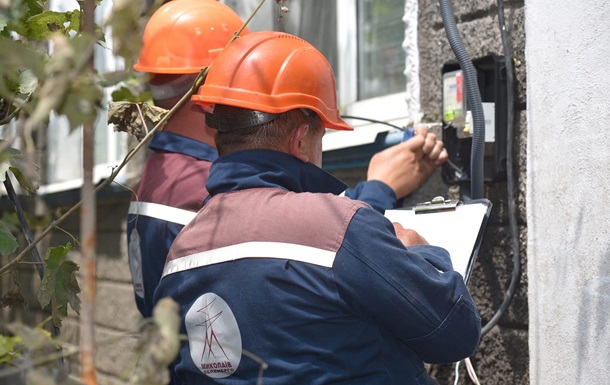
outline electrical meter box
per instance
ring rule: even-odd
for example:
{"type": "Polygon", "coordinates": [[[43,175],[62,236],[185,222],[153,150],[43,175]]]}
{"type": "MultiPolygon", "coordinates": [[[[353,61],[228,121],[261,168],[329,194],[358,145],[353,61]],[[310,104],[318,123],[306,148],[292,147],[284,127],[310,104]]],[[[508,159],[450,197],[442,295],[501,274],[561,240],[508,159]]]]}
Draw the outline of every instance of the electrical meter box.
{"type": "Polygon", "coordinates": [[[447,122],[451,122],[454,127],[463,129],[465,127],[466,111],[466,96],[464,93],[465,90],[463,84],[463,71],[458,69],[443,73],[442,77],[443,83],[443,98],[442,111],[443,121],[447,122]]]}
{"type": "MultiPolygon", "coordinates": [[[[442,118],[443,122],[442,139],[449,155],[449,161],[442,165],[442,176],[445,183],[450,184],[470,184],[470,162],[473,132],[472,119],[468,106],[466,86],[461,68],[457,62],[449,62],[442,67],[442,118]]],[[[476,71],[477,82],[483,104],[485,124],[484,179],[485,183],[495,183],[506,179],[506,142],[507,120],[507,92],[506,69],[504,57],[496,55],[490,55],[472,60],[476,71]]]]}

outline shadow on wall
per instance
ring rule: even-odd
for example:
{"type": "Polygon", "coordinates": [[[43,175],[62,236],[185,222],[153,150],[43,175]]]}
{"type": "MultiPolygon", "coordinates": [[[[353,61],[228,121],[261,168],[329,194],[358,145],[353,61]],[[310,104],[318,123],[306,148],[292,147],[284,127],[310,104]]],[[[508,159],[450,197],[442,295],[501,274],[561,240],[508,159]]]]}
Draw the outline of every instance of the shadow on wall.
{"type": "MultiPolygon", "coordinates": [[[[581,302],[579,306],[579,315],[576,329],[578,332],[578,351],[574,352],[577,360],[581,360],[576,377],[576,383],[588,383],[591,379],[585,375],[590,371],[586,368],[590,365],[596,366],[595,362],[590,362],[588,357],[582,353],[595,352],[596,360],[603,362],[607,362],[607,358],[610,357],[610,346],[607,341],[610,341],[610,325],[608,311],[610,308],[610,265],[603,263],[590,270],[596,275],[586,281],[582,291],[581,302]],[[587,365],[583,364],[588,361],[587,365]]],[[[610,256],[610,243],[606,246],[602,255],[610,256]]]]}

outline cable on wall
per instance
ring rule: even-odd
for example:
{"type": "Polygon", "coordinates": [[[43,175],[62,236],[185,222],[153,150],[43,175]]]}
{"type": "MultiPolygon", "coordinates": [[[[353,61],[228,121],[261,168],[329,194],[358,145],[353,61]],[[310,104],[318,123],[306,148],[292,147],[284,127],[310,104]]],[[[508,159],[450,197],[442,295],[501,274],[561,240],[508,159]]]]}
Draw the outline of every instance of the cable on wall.
{"type": "Polygon", "coordinates": [[[469,109],[472,113],[473,131],[471,158],[471,179],[470,198],[477,199],[484,197],[484,171],[483,164],[485,144],[485,121],[481,97],[477,80],[476,71],[469,55],[464,45],[457,29],[453,8],[450,0],[439,0],[440,10],[447,38],[463,72],[469,109]]]}
{"type": "Polygon", "coordinates": [[[504,14],[503,0],[498,0],[498,17],[501,36],[505,59],[507,83],[507,140],[506,144],[507,148],[507,194],[508,216],[511,237],[511,244],[513,252],[513,269],[509,286],[502,303],[494,315],[490,320],[482,329],[482,335],[486,334],[497,324],[508,308],[519,286],[520,274],[521,270],[518,231],[516,215],[515,194],[515,181],[513,165],[514,161],[513,153],[514,135],[514,78],[513,55],[511,44],[507,37],[504,14]]]}

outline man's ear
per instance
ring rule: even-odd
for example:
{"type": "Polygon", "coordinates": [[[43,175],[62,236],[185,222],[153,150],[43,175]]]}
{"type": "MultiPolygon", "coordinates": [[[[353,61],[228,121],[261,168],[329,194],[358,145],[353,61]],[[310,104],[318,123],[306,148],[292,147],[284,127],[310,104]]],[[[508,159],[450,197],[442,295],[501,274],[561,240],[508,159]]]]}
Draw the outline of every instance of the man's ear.
{"type": "Polygon", "coordinates": [[[306,139],[305,139],[309,129],[309,125],[307,123],[303,122],[295,129],[290,137],[289,148],[291,154],[297,158],[304,162],[309,162],[309,158],[307,154],[307,143],[306,139]]]}

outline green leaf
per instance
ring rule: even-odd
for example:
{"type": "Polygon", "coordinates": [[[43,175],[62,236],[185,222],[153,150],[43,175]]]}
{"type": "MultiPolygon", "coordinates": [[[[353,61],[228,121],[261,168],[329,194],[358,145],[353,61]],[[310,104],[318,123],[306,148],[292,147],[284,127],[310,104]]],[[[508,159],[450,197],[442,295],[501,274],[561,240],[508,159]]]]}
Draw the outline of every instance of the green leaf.
{"type": "Polygon", "coordinates": [[[151,102],[152,100],[152,95],[150,91],[143,91],[139,93],[134,94],[129,87],[122,86],[122,87],[116,90],[112,94],[112,100],[116,102],[121,101],[125,101],[134,103],[151,102]]]}
{"type": "Polygon", "coordinates": [[[80,29],[81,13],[79,10],[75,10],[71,12],[67,12],[66,15],[68,17],[68,21],[69,23],[66,27],[66,32],[74,31],[75,32],[80,33],[80,29]]]}
{"type": "Polygon", "coordinates": [[[102,87],[109,87],[114,86],[129,79],[130,74],[130,70],[118,70],[120,71],[104,72],[106,73],[97,74],[98,80],[98,84],[102,87]]]}
{"type": "Polygon", "coordinates": [[[22,343],[27,350],[35,355],[37,355],[45,351],[52,351],[57,349],[58,347],[57,343],[53,340],[51,334],[40,326],[33,328],[20,322],[14,322],[5,325],[7,330],[16,336],[20,337],[22,343]]]}
{"type": "Polygon", "coordinates": [[[11,52],[7,54],[0,55],[0,74],[14,77],[17,76],[17,82],[19,73],[16,69],[24,70],[29,68],[37,79],[44,79],[45,75],[44,68],[47,56],[42,52],[36,50],[24,43],[16,40],[4,38],[0,38],[0,52],[11,52]]]}
{"type": "Polygon", "coordinates": [[[19,151],[13,148],[8,148],[5,152],[0,155],[0,182],[4,182],[6,175],[6,171],[10,170],[16,178],[24,192],[29,195],[34,195],[39,186],[41,178],[39,172],[39,166],[32,162],[30,158],[25,156],[19,151]]]}
{"type": "Polygon", "coordinates": [[[48,75],[41,85],[39,90],[34,109],[25,124],[30,127],[37,127],[48,120],[50,112],[55,109],[64,102],[68,88],[73,81],[77,74],[74,73],[76,52],[70,40],[62,34],[55,34],[51,37],[54,44],[54,50],[43,71],[48,75]]]}
{"type": "Polygon", "coordinates": [[[60,34],[54,34],[52,38],[54,45],[54,51],[45,69],[48,76],[39,88],[36,106],[26,122],[27,126],[36,127],[48,120],[50,112],[54,110],[61,115],[66,115],[70,122],[72,130],[83,124],[94,122],[97,116],[97,108],[101,106],[101,100],[103,96],[102,90],[97,84],[93,73],[87,64],[93,51],[95,40],[92,36],[82,35],[70,39],[60,34]]]}
{"type": "Polygon", "coordinates": [[[90,59],[93,52],[94,45],[97,43],[96,39],[90,35],[85,35],[83,34],[70,39],[70,43],[74,52],[74,59],[75,63],[84,63],[90,59]]]}
{"type": "Polygon", "coordinates": [[[14,359],[21,357],[21,354],[17,350],[18,346],[22,344],[22,339],[18,336],[9,337],[9,336],[0,335],[0,364],[8,365],[12,364],[14,359]]]}
{"type": "Polygon", "coordinates": [[[34,195],[39,186],[38,183],[40,179],[39,175],[36,173],[37,177],[34,179],[35,183],[33,187],[20,169],[16,167],[11,167],[9,168],[17,180],[24,191],[29,195],[34,195]]]}
{"type": "Polygon", "coordinates": [[[18,247],[18,243],[15,237],[7,226],[2,222],[0,222],[0,255],[5,256],[10,254],[14,252],[18,247]]]}
{"type": "Polygon", "coordinates": [[[19,20],[10,20],[8,24],[3,31],[3,33],[6,32],[10,32],[4,36],[10,37],[11,36],[10,31],[17,33],[19,35],[23,36],[27,36],[28,32],[27,28],[25,24],[19,20]]]}
{"type": "Polygon", "coordinates": [[[28,94],[34,92],[38,85],[38,79],[30,69],[26,69],[19,72],[19,92],[22,94],[28,94]]]}
{"type": "Polygon", "coordinates": [[[64,115],[68,118],[72,130],[77,128],[81,125],[85,124],[92,123],[96,120],[103,96],[102,90],[95,82],[93,78],[84,75],[79,79],[70,85],[70,87],[66,94],[64,102],[57,108],[57,113],[64,115]]]}
{"type": "Polygon", "coordinates": [[[45,260],[45,271],[38,297],[39,302],[43,308],[50,304],[52,312],[53,322],[57,327],[61,327],[61,318],[67,316],[67,311],[68,303],[77,314],[80,310],[80,300],[78,296],[80,289],[76,277],[76,273],[79,269],[78,265],[65,257],[72,247],[69,242],[66,246],[59,246],[48,250],[45,260]]]}
{"type": "Polygon", "coordinates": [[[4,30],[5,27],[11,23],[18,22],[20,18],[21,18],[25,11],[21,0],[14,0],[9,2],[0,2],[0,30],[4,30]]]}
{"type": "Polygon", "coordinates": [[[28,33],[27,37],[32,40],[39,41],[46,40],[52,34],[56,32],[66,33],[71,30],[78,30],[80,23],[78,19],[76,23],[79,25],[73,25],[75,14],[78,14],[78,18],[80,18],[80,11],[74,10],[76,11],[70,12],[44,11],[29,18],[26,22],[28,33]]]}
{"type": "Polygon", "coordinates": [[[4,74],[0,74],[0,98],[4,98],[6,102],[11,101],[14,96],[14,94],[18,92],[19,86],[18,81],[14,80],[18,78],[18,71],[14,71],[12,74],[8,75],[8,68],[4,74]]]}
{"type": "Polygon", "coordinates": [[[30,15],[35,15],[43,12],[45,8],[45,5],[46,1],[36,0],[24,0],[25,4],[28,6],[30,15]]]}
{"type": "Polygon", "coordinates": [[[113,101],[120,101],[137,102],[136,97],[128,87],[123,86],[118,89],[113,92],[112,92],[111,96],[113,101]]]}
{"type": "Polygon", "coordinates": [[[45,9],[46,0],[10,0],[10,7],[6,11],[8,19],[8,23],[2,31],[2,34],[7,37],[12,37],[10,32],[14,32],[27,40],[33,40],[30,36],[30,30],[28,27],[28,20],[42,13],[45,9]]]}
{"type": "MultiPolygon", "coordinates": [[[[4,211],[0,220],[12,233],[15,233],[21,231],[20,223],[15,212],[13,210],[12,212],[4,211]]],[[[27,213],[24,214],[27,216],[27,213]]]]}
{"type": "Polygon", "coordinates": [[[116,1],[114,5],[113,11],[104,27],[111,27],[113,39],[113,53],[124,58],[127,68],[131,65],[133,58],[137,57],[142,45],[141,40],[146,20],[141,15],[141,2],[131,1],[116,1]],[[131,38],[126,39],[127,35],[131,38]]]}

